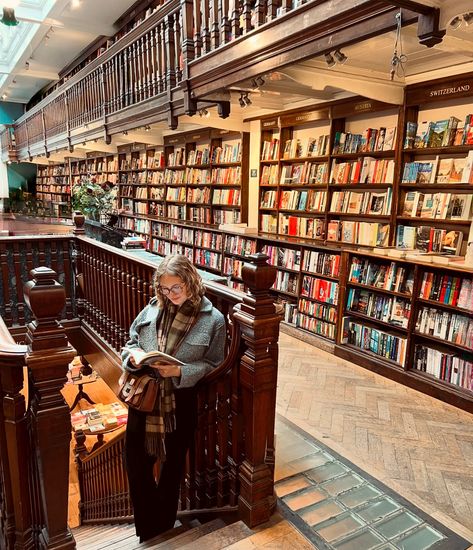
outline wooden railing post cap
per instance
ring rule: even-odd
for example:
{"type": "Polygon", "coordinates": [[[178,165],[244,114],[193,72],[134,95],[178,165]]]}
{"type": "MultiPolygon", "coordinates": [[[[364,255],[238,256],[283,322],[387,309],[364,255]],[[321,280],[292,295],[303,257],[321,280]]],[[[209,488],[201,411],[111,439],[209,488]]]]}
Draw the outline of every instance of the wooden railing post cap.
{"type": "Polygon", "coordinates": [[[46,266],[31,269],[30,274],[33,280],[26,283],[24,287],[25,302],[31,310],[38,321],[55,319],[65,306],[66,297],[65,288],[55,280],[56,272],[46,266]]]}
{"type": "Polygon", "coordinates": [[[274,283],[278,269],[266,262],[269,258],[266,254],[260,253],[256,253],[248,256],[248,260],[250,263],[244,262],[242,269],[242,278],[244,282],[253,294],[269,290],[274,283]]]}
{"type": "Polygon", "coordinates": [[[75,228],[74,226],[73,234],[84,234],[85,232],[85,227],[84,229],[85,221],[85,216],[81,211],[77,210],[78,211],[74,211],[72,218],[75,228]]]}

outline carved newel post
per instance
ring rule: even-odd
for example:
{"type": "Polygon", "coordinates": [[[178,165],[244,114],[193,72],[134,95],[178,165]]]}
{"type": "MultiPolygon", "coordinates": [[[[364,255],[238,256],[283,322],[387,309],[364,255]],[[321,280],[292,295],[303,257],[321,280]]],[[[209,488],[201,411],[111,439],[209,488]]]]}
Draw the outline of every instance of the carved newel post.
{"type": "Polygon", "coordinates": [[[33,280],[26,283],[24,288],[25,300],[36,319],[27,326],[27,341],[28,349],[26,361],[30,371],[31,383],[30,387],[31,397],[32,427],[35,437],[40,496],[44,523],[40,538],[41,548],[68,550],[75,548],[75,542],[67,526],[69,467],[69,452],[71,436],[71,425],[69,409],[60,392],[64,384],[69,364],[77,352],[69,344],[63,328],[57,319],[65,304],[65,290],[55,279],[56,273],[48,267],[40,267],[30,271],[33,280]]]}
{"type": "Polygon", "coordinates": [[[277,314],[269,290],[275,280],[277,269],[267,263],[267,255],[259,253],[247,257],[251,263],[245,263],[242,270],[242,277],[249,290],[235,316],[236,321],[240,324],[242,336],[247,346],[241,361],[240,374],[242,397],[244,441],[244,459],[240,471],[239,513],[243,520],[251,527],[268,521],[275,508],[274,483],[274,434],[278,355],[278,339],[280,318],[277,314]]]}
{"type": "Polygon", "coordinates": [[[85,216],[81,211],[77,210],[78,211],[74,211],[72,218],[75,228],[74,226],[73,234],[76,235],[85,234],[85,227],[84,229],[85,221],[85,216]]]}

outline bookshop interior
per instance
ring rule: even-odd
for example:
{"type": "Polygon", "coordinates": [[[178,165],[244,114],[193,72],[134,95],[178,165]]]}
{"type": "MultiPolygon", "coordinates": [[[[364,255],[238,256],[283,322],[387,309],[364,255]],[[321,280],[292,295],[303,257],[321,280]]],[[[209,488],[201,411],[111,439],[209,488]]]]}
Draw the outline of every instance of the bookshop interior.
{"type": "MultiPolygon", "coordinates": [[[[94,238],[124,257],[150,263],[169,254],[185,254],[207,279],[245,294],[244,267],[251,256],[261,252],[276,270],[270,293],[280,320],[276,431],[276,476],[281,482],[279,501],[310,528],[310,548],[468,548],[473,542],[473,91],[473,5],[471,0],[339,1],[117,0],[21,0],[11,7],[6,1],[0,27],[2,67],[0,72],[1,184],[0,256],[14,263],[17,252],[6,252],[10,239],[38,239],[26,246],[41,249],[41,235],[85,231],[84,242],[94,238]],[[285,479],[310,468],[297,466],[306,451],[296,452],[310,441],[320,442],[352,464],[390,488],[374,516],[336,536],[329,529],[346,521],[347,503],[341,504],[342,516],[308,500],[299,505],[285,479]],[[404,498],[433,521],[409,524],[413,509],[380,507],[404,498]],[[388,536],[387,516],[405,527],[388,536]],[[464,541],[439,535],[441,523],[464,541]]],[[[73,430],[99,437],[94,452],[126,421],[125,409],[97,385],[108,377],[82,371],[81,357],[75,357],[68,376],[73,430]],[[87,411],[88,396],[107,403],[87,411]]],[[[25,323],[25,314],[13,315],[9,305],[11,281],[4,267],[0,307],[8,328],[25,323]]],[[[65,260],[46,255],[56,272],[65,260]]]]}

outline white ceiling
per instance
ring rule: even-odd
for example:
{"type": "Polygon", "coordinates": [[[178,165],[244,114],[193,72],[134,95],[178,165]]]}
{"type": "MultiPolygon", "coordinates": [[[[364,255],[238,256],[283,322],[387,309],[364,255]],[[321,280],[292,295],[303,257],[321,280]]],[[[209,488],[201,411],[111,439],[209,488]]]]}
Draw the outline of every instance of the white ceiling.
{"type": "Polygon", "coordinates": [[[79,6],[75,9],[73,0],[22,0],[15,9],[15,13],[20,22],[19,26],[11,27],[0,25],[0,96],[6,95],[5,101],[27,103],[35,93],[51,82],[58,80],[58,73],[69,64],[91,43],[100,35],[111,36],[116,32],[113,23],[137,0],[79,0],[79,6]]]}

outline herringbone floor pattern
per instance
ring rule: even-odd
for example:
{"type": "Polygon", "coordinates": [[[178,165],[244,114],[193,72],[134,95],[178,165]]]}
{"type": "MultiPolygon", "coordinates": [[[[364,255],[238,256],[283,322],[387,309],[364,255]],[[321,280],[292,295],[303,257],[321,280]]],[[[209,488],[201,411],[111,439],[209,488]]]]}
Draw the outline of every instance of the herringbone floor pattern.
{"type": "Polygon", "coordinates": [[[416,391],[398,384],[287,335],[281,333],[277,407],[279,413],[390,487],[465,538],[473,541],[473,416],[416,391]]]}

